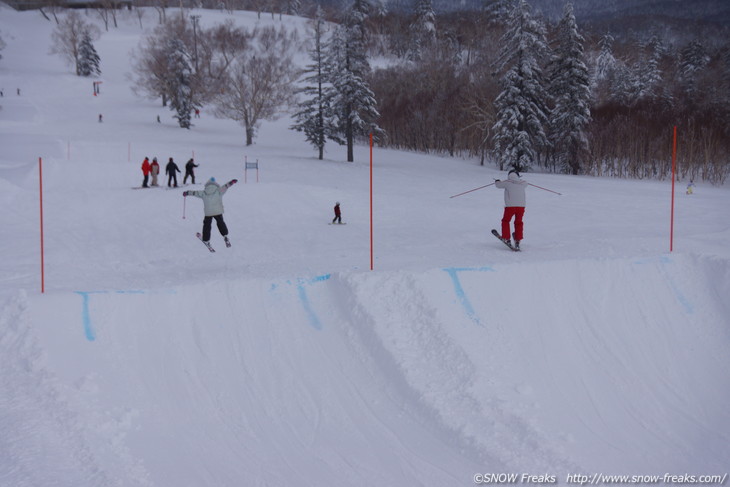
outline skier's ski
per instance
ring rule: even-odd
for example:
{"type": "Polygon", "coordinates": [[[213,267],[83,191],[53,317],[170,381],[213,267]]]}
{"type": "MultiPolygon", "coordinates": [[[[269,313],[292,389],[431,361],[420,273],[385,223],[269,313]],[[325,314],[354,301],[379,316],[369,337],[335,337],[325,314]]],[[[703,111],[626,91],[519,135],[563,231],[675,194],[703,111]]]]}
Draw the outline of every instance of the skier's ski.
{"type": "Polygon", "coordinates": [[[196,235],[199,240],[204,243],[210,252],[215,252],[214,248],[212,248],[211,244],[202,240],[202,234],[198,232],[196,235]]]}
{"type": "Polygon", "coordinates": [[[344,222],[338,223],[333,223],[331,222],[327,224],[332,225],[345,225],[348,223],[344,222]]]}
{"type": "Polygon", "coordinates": [[[495,229],[492,229],[491,233],[498,239],[511,249],[511,250],[516,252],[521,250],[520,249],[513,246],[509,240],[506,240],[502,238],[500,233],[495,229]]]}

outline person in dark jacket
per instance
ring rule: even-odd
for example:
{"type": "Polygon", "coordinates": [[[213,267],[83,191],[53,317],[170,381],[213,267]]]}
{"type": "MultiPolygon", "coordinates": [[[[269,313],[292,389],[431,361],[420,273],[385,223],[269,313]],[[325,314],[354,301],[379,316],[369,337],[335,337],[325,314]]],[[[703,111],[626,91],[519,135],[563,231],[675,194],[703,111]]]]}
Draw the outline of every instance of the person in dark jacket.
{"type": "Polygon", "coordinates": [[[183,181],[183,184],[186,184],[187,178],[191,176],[191,183],[195,185],[195,179],[194,168],[200,166],[196,164],[195,165],[193,157],[186,163],[185,168],[185,173],[183,181]]]}
{"type": "Polygon", "coordinates": [[[334,212],[335,216],[332,221],[333,225],[336,222],[341,224],[342,223],[341,218],[341,214],[340,203],[338,202],[337,201],[334,207],[334,212]]]}
{"type": "Polygon", "coordinates": [[[166,167],[165,171],[168,176],[168,187],[178,187],[176,174],[180,172],[180,170],[174,161],[172,157],[170,157],[166,167]]]}

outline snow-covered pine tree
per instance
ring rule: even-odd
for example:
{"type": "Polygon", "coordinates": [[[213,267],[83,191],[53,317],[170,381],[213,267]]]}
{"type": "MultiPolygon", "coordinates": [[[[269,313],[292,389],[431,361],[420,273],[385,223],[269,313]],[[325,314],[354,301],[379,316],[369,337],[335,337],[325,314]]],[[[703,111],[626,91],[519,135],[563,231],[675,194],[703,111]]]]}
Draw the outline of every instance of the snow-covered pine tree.
{"type": "Polygon", "coordinates": [[[595,62],[594,79],[598,81],[608,79],[612,74],[616,67],[617,61],[613,53],[613,45],[615,38],[610,33],[606,33],[598,42],[600,50],[595,62]]]}
{"type": "Polygon", "coordinates": [[[563,16],[557,28],[557,42],[550,68],[550,84],[549,89],[554,105],[550,115],[550,135],[555,160],[563,171],[575,175],[580,173],[588,153],[588,140],[586,134],[586,128],[591,120],[590,105],[589,73],[584,60],[583,44],[584,40],[578,30],[572,5],[566,3],[563,16]]]}
{"type": "Polygon", "coordinates": [[[678,71],[679,76],[682,87],[689,100],[695,99],[697,95],[698,83],[698,78],[700,74],[710,62],[710,57],[701,42],[697,40],[693,40],[680,51],[678,71]]]}
{"type": "Polygon", "coordinates": [[[634,76],[632,90],[632,103],[644,101],[654,102],[666,96],[662,87],[662,73],[660,65],[661,58],[665,52],[665,48],[662,41],[657,35],[653,35],[647,43],[641,47],[641,55],[639,60],[634,66],[634,76]]]}
{"type": "Polygon", "coordinates": [[[408,55],[409,59],[415,61],[422,60],[425,50],[431,49],[436,39],[436,17],[431,0],[416,0],[416,4],[414,10],[415,17],[410,26],[410,47],[408,55]]]}
{"type": "Polygon", "coordinates": [[[532,17],[529,5],[526,0],[512,0],[510,9],[506,18],[506,30],[501,39],[502,49],[495,65],[495,71],[503,74],[501,78],[502,89],[495,102],[497,121],[493,126],[495,153],[501,169],[507,167],[522,171],[529,169],[540,153],[548,147],[546,128],[548,120],[548,95],[540,61],[547,58],[548,49],[545,38],[544,27],[540,22],[532,17]]]}
{"type": "Polygon", "coordinates": [[[314,47],[308,52],[312,62],[305,68],[303,82],[307,84],[297,92],[305,97],[298,105],[299,110],[294,115],[295,122],[291,128],[304,133],[306,140],[312,144],[318,151],[319,159],[322,160],[328,131],[327,115],[330,111],[328,99],[325,95],[325,89],[326,83],[324,61],[324,43],[325,23],[321,7],[318,7],[311,24],[314,47]]]}
{"type": "Polygon", "coordinates": [[[347,145],[347,162],[354,162],[354,142],[356,137],[364,137],[371,133],[376,140],[385,133],[375,122],[379,117],[375,97],[366,80],[370,67],[365,51],[365,24],[368,2],[364,0],[355,0],[353,7],[349,10],[344,23],[337,27],[330,41],[327,45],[326,66],[327,79],[331,86],[326,93],[331,111],[328,118],[332,120],[333,131],[328,133],[328,137],[341,145],[347,145]]]}
{"type": "Polygon", "coordinates": [[[358,47],[366,48],[368,39],[367,26],[366,22],[370,16],[372,8],[371,0],[353,0],[352,4],[346,12],[343,24],[347,29],[349,36],[354,38],[355,41],[359,43],[358,47]]]}
{"type": "Polygon", "coordinates": [[[87,77],[93,75],[97,75],[101,74],[100,63],[100,58],[92,43],[92,35],[88,32],[84,32],[79,48],[79,58],[77,66],[77,71],[78,75],[87,77]]]}
{"type": "Polygon", "coordinates": [[[191,58],[186,49],[185,45],[180,39],[174,38],[168,38],[167,55],[168,68],[166,80],[167,84],[167,92],[170,97],[170,108],[177,113],[173,118],[177,118],[180,127],[188,129],[192,126],[191,119],[191,114],[195,108],[193,100],[193,94],[192,83],[193,71],[191,65],[191,58]]]}

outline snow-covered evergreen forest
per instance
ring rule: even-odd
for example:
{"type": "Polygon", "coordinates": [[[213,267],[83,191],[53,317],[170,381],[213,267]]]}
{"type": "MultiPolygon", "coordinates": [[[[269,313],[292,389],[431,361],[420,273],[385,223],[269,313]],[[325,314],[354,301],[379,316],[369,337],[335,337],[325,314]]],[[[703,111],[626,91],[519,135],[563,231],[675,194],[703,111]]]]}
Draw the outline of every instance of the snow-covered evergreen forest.
{"type": "MultiPolygon", "coordinates": [[[[307,31],[288,32],[284,25],[249,31],[226,22],[211,26],[197,26],[195,16],[168,15],[165,6],[158,6],[156,19],[139,17],[140,28],[151,32],[134,53],[135,90],[173,109],[182,128],[194,129],[190,114],[202,107],[211,107],[218,116],[237,120],[243,127],[247,146],[253,144],[259,125],[286,110],[296,114],[294,125],[321,155],[327,143],[346,145],[348,162],[353,160],[353,143],[372,134],[379,146],[455,156],[480,156],[482,163],[505,168],[603,176],[664,179],[671,175],[672,127],[678,126],[678,157],[682,162],[679,179],[698,179],[721,185],[730,173],[730,44],[727,27],[709,20],[712,9],[724,16],[722,5],[706,0],[684,10],[651,8],[650,2],[636,2],[632,11],[617,4],[610,20],[587,15],[587,4],[563,2],[558,16],[554,0],[484,0],[476,7],[462,1],[462,10],[436,9],[436,0],[321,2],[302,0],[242,0],[214,5],[222,10],[249,9],[278,20],[288,13],[312,19],[307,31]],[[688,30],[682,13],[698,15],[688,30]],[[584,26],[575,11],[584,12],[584,26]]],[[[99,33],[81,31],[86,46],[80,50],[82,35],[74,32],[72,47],[56,50],[73,60],[79,76],[100,72],[91,43],[99,33]]],[[[58,23],[59,40],[65,30],[80,27],[46,7],[44,13],[58,23]]],[[[107,31],[115,27],[100,7],[107,31]]]]}

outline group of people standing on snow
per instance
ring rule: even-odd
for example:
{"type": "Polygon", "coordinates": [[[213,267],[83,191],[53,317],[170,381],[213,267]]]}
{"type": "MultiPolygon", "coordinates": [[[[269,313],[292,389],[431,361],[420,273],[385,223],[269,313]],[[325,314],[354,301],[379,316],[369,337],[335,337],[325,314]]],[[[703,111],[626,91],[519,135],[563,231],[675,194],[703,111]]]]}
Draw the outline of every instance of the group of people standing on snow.
{"type": "MultiPolygon", "coordinates": [[[[160,172],[160,166],[155,156],[151,163],[148,157],[145,157],[142,163],[141,168],[143,175],[143,180],[142,187],[146,188],[159,186],[157,179],[160,172]],[[151,183],[148,185],[150,176],[151,176],[151,183]]],[[[177,174],[181,172],[171,156],[165,167],[165,174],[168,176],[167,187],[178,187],[177,174]]],[[[194,159],[192,158],[185,164],[185,175],[183,179],[183,184],[187,184],[188,177],[191,177],[191,184],[195,184],[195,178],[194,169],[200,165],[194,163],[194,159]]]]}

